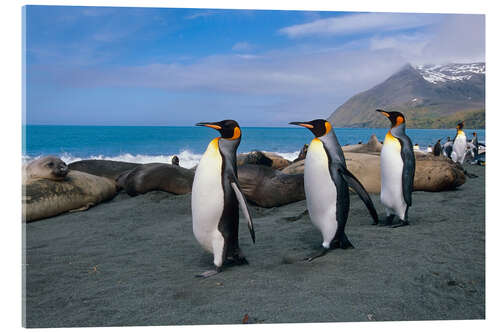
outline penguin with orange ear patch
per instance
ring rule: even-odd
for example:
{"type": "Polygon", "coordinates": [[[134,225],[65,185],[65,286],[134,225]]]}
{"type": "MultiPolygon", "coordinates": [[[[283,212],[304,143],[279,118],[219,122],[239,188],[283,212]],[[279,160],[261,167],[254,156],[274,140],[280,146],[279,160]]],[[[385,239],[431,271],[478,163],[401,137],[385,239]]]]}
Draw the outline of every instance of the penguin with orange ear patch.
{"type": "Polygon", "coordinates": [[[293,122],[289,123],[307,128],[315,135],[308,148],[304,168],[304,183],[307,206],[312,223],[321,231],[323,238],[322,249],[317,253],[305,259],[310,261],[325,254],[329,249],[338,248],[346,249],[353,247],[345,233],[345,227],[348,217],[350,205],[350,200],[348,187],[350,186],[356,191],[367,207],[374,221],[374,225],[378,223],[378,216],[371,199],[363,186],[358,180],[347,168],[343,152],[330,122],[321,118],[307,122],[293,122]]]}
{"type": "Polygon", "coordinates": [[[391,128],[386,135],[384,141],[380,157],[381,169],[381,191],[380,195],[381,201],[386,209],[387,218],[384,225],[396,227],[408,225],[408,210],[412,203],[412,195],[415,171],[415,157],[411,140],[405,133],[405,118],[402,113],[395,111],[385,111],[377,108],[377,111],[386,117],[391,121],[391,128]],[[395,216],[399,217],[401,223],[393,224],[393,220],[395,216]]]}
{"type": "Polygon", "coordinates": [[[241,141],[241,130],[237,122],[233,120],[224,120],[219,122],[207,123],[197,123],[196,126],[203,126],[215,129],[220,133],[220,137],[215,138],[210,142],[197,167],[192,187],[192,195],[191,199],[192,207],[193,231],[196,239],[205,250],[213,254],[215,268],[196,276],[201,277],[208,277],[219,273],[224,263],[244,264],[248,263],[241,252],[238,241],[239,211],[239,205],[248,223],[248,227],[254,243],[255,237],[252,220],[248,210],[247,203],[238,183],[236,159],[236,151],[241,141]]]}

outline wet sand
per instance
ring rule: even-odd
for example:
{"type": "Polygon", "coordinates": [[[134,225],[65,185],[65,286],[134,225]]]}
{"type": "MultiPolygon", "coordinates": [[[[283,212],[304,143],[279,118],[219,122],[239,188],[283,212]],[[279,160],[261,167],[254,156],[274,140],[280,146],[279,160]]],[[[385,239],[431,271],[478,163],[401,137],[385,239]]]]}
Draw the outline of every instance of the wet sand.
{"type": "MultiPolygon", "coordinates": [[[[206,324],[240,324],[248,314],[248,323],[277,323],[410,320],[483,319],[485,315],[485,168],[467,165],[466,170],[480,177],[470,178],[457,190],[437,193],[415,192],[409,213],[411,226],[393,229],[371,225],[369,214],[357,196],[351,195],[351,210],[345,233],[356,248],[347,250],[334,250],[310,263],[300,260],[319,249],[322,240],[319,232],[313,227],[305,210],[305,201],[270,209],[251,207],[256,233],[256,245],[252,244],[244,219],[240,216],[240,244],[250,264],[226,268],[222,273],[207,279],[194,278],[195,274],[211,268],[212,257],[201,249],[192,233],[189,194],[177,196],[162,192],[152,192],[132,198],[124,193],[87,211],[66,214],[26,224],[26,261],[24,266],[26,277],[26,327],[43,327],[206,324]]],[[[379,196],[371,195],[379,213],[383,217],[379,196]]]]}

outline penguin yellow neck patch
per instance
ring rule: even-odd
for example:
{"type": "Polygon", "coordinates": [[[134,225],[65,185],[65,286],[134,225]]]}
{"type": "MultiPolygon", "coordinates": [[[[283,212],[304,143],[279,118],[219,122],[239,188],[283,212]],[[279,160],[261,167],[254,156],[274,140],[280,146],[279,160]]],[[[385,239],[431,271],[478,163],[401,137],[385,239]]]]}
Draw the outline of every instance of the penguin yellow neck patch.
{"type": "Polygon", "coordinates": [[[384,142],[384,146],[393,146],[399,148],[397,149],[401,149],[401,145],[399,141],[396,137],[395,138],[389,130],[385,137],[384,142]]]}
{"type": "Polygon", "coordinates": [[[207,152],[209,150],[216,152],[220,151],[219,150],[219,141],[220,137],[216,137],[218,138],[214,138],[209,144],[207,148],[207,152]]]}

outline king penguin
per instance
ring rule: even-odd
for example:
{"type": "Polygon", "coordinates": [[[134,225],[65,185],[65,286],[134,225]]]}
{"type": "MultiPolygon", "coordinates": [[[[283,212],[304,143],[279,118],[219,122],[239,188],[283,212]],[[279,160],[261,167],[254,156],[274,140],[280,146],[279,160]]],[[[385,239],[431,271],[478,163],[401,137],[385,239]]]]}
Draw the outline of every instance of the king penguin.
{"type": "Polygon", "coordinates": [[[319,229],[323,238],[322,249],[305,260],[310,261],[325,254],[329,249],[338,248],[346,249],[353,247],[345,233],[345,228],[349,213],[350,201],[348,185],[356,191],[367,207],[374,221],[374,225],[378,223],[378,216],[372,201],[362,184],[356,178],[347,168],[343,152],[330,122],[322,119],[317,119],[309,122],[291,122],[290,124],[301,126],[309,129],[316,136],[309,145],[305,159],[304,182],[307,206],[312,223],[319,229]]]}
{"type": "Polygon", "coordinates": [[[406,124],[404,115],[396,111],[385,111],[378,108],[376,111],[380,112],[390,120],[392,125],[385,137],[380,157],[381,165],[381,191],[380,198],[382,203],[386,208],[386,212],[387,218],[384,224],[389,226],[396,227],[408,225],[408,210],[412,203],[412,195],[415,171],[415,157],[413,147],[411,140],[405,133],[406,124]],[[392,222],[395,216],[399,217],[401,223],[393,225],[392,222]]]}
{"type": "Polygon", "coordinates": [[[240,249],[238,241],[239,211],[238,203],[247,221],[252,240],[255,244],[255,235],[252,221],[245,198],[238,183],[236,159],[236,151],[241,141],[241,130],[237,122],[233,120],[224,120],[210,123],[206,122],[196,124],[196,126],[210,127],[219,131],[221,136],[214,139],[210,142],[197,167],[192,187],[192,195],[191,200],[192,208],[193,232],[196,239],[205,250],[213,254],[215,268],[196,276],[201,277],[209,277],[220,272],[223,264],[228,261],[237,264],[248,264],[240,249]]]}
{"type": "Polygon", "coordinates": [[[461,122],[456,125],[457,132],[456,135],[453,141],[453,149],[451,155],[451,159],[455,162],[460,163],[458,164],[463,164],[465,158],[467,146],[467,140],[465,132],[463,130],[464,125],[464,121],[461,122]]]}

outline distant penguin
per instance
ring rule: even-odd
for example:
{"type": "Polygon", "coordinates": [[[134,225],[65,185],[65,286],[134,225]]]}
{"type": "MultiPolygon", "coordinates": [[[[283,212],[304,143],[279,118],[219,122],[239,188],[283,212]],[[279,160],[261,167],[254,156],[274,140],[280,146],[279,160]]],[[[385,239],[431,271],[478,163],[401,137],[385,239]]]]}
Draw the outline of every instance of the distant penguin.
{"type": "Polygon", "coordinates": [[[252,220],[248,209],[246,200],[238,183],[236,157],[236,151],[241,141],[241,130],[237,122],[233,120],[224,120],[219,122],[205,123],[197,123],[196,126],[202,126],[214,128],[220,132],[221,136],[214,139],[210,142],[196,169],[192,189],[192,207],[193,229],[195,237],[203,248],[214,255],[214,262],[215,268],[196,276],[201,277],[209,277],[220,272],[223,264],[227,261],[237,264],[248,264],[240,250],[238,240],[239,213],[238,203],[247,221],[253,242],[255,242],[255,237],[252,220]]]}
{"type": "Polygon", "coordinates": [[[387,218],[385,224],[394,227],[408,225],[408,210],[412,203],[412,195],[415,171],[415,157],[411,140],[405,133],[405,119],[402,113],[395,111],[390,112],[378,109],[377,111],[381,113],[391,121],[391,128],[386,135],[380,157],[381,165],[381,192],[380,196],[382,204],[386,207],[386,212],[387,218]],[[401,222],[393,226],[392,222],[395,216],[398,216],[401,222]]]}
{"type": "Polygon", "coordinates": [[[453,141],[453,149],[451,155],[451,159],[455,162],[460,163],[458,164],[463,164],[465,158],[467,145],[467,140],[465,132],[463,130],[464,125],[464,121],[461,122],[456,125],[457,131],[457,133],[454,140],[453,141]]]}
{"type": "Polygon", "coordinates": [[[345,227],[348,217],[350,205],[349,191],[348,186],[350,186],[356,191],[367,207],[374,221],[374,225],[378,223],[378,216],[371,199],[363,186],[347,168],[343,152],[332,127],[328,121],[320,119],[307,122],[291,122],[290,124],[301,126],[309,129],[315,136],[309,145],[305,161],[304,174],[304,184],[307,206],[312,223],[321,231],[323,237],[322,250],[305,259],[310,261],[325,254],[329,249],[336,248],[348,249],[352,246],[345,233],[345,227]]]}
{"type": "Polygon", "coordinates": [[[451,155],[453,147],[453,142],[450,137],[447,137],[447,141],[443,146],[443,153],[446,157],[451,158],[451,155]]]}
{"type": "Polygon", "coordinates": [[[417,143],[413,146],[413,150],[416,151],[420,151],[420,147],[418,143],[417,143]]]}
{"type": "Polygon", "coordinates": [[[477,134],[476,132],[473,132],[472,144],[473,146],[472,150],[474,158],[474,161],[476,161],[478,157],[479,147],[478,139],[477,134]]]}
{"type": "Polygon", "coordinates": [[[179,160],[178,156],[174,155],[171,160],[171,164],[174,165],[180,166],[179,165],[179,160]]]}
{"type": "Polygon", "coordinates": [[[428,153],[432,153],[433,151],[433,149],[431,145],[428,145],[426,153],[427,152],[428,153]]]}
{"type": "Polygon", "coordinates": [[[433,154],[436,156],[440,156],[442,153],[441,143],[441,139],[438,139],[436,143],[433,148],[433,154]]]}

